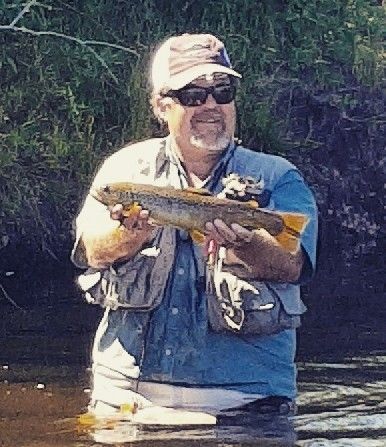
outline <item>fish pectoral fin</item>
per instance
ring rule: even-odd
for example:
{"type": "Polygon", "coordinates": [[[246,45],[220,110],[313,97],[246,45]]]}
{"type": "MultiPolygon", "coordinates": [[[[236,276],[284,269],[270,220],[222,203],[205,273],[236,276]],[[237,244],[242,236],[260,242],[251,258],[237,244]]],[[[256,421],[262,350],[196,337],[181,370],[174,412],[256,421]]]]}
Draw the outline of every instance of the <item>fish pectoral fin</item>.
{"type": "Polygon", "coordinates": [[[124,209],[122,213],[123,217],[131,217],[136,215],[140,212],[142,208],[139,204],[138,202],[133,202],[128,208],[124,209]]]}
{"type": "Polygon", "coordinates": [[[204,188],[197,188],[189,187],[184,190],[184,191],[195,194],[203,196],[212,196],[212,193],[208,190],[204,188]]]}
{"type": "Polygon", "coordinates": [[[193,241],[198,244],[204,244],[205,240],[205,234],[200,231],[196,229],[192,229],[194,230],[190,230],[189,233],[193,241]]]}

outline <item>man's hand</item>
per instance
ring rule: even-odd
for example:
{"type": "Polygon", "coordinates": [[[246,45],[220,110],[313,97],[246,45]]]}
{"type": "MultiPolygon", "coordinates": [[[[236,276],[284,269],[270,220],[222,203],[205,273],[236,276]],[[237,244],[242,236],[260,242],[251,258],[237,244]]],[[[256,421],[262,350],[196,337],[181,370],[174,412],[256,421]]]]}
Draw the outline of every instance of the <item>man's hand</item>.
{"type": "Polygon", "coordinates": [[[231,271],[238,276],[246,278],[252,278],[260,280],[287,282],[295,282],[299,278],[302,268],[304,260],[304,256],[301,248],[295,253],[291,253],[282,248],[276,239],[264,229],[258,229],[251,231],[234,222],[229,226],[219,219],[215,219],[214,222],[210,222],[206,223],[207,239],[216,241],[218,245],[226,247],[226,257],[224,261],[224,268],[231,271]]]}
{"type": "Polygon", "coordinates": [[[110,215],[112,219],[120,221],[123,226],[129,230],[135,232],[140,235],[150,232],[154,229],[154,225],[152,225],[149,219],[149,211],[141,208],[142,207],[137,207],[137,210],[130,213],[131,214],[127,217],[124,216],[123,208],[122,204],[117,204],[110,209],[110,215]]]}
{"type": "Polygon", "coordinates": [[[85,249],[87,261],[90,266],[97,268],[104,268],[112,264],[117,261],[123,261],[131,258],[140,250],[143,245],[151,239],[153,233],[154,227],[149,217],[149,211],[143,210],[140,206],[125,216],[122,204],[117,204],[108,210],[103,216],[99,214],[97,222],[90,222],[89,231],[83,233],[82,238],[85,249]]]}
{"type": "Polygon", "coordinates": [[[231,226],[226,225],[221,219],[216,219],[212,222],[206,222],[206,230],[208,239],[216,241],[218,245],[221,245],[227,247],[241,247],[247,244],[252,240],[253,236],[253,232],[248,230],[236,223],[232,223],[231,226]]]}

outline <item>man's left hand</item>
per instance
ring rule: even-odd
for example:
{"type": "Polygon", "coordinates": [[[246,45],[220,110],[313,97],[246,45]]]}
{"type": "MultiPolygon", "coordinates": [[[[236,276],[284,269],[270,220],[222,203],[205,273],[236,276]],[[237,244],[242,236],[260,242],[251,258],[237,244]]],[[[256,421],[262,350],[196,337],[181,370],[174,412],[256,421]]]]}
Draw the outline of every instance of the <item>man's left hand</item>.
{"type": "Polygon", "coordinates": [[[208,240],[213,240],[220,246],[226,247],[226,257],[224,261],[225,265],[232,266],[232,272],[240,277],[251,278],[262,280],[285,282],[292,282],[297,281],[301,273],[304,257],[302,250],[300,249],[295,253],[291,253],[281,247],[277,240],[264,229],[260,228],[253,231],[247,229],[236,223],[232,223],[229,227],[221,219],[216,219],[212,222],[206,223],[205,227],[208,240]]]}
{"type": "Polygon", "coordinates": [[[224,223],[221,219],[216,219],[212,222],[207,222],[205,226],[206,231],[208,239],[216,241],[218,245],[229,247],[241,247],[251,242],[253,236],[253,232],[247,229],[236,223],[233,223],[229,226],[224,223]]]}

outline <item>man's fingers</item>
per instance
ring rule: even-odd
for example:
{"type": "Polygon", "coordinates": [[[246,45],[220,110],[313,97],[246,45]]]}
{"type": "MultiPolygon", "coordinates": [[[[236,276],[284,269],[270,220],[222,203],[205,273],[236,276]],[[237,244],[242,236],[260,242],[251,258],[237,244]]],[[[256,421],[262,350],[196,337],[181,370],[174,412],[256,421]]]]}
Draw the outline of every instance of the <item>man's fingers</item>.
{"type": "Polygon", "coordinates": [[[153,227],[149,221],[149,211],[141,208],[142,207],[137,207],[125,214],[122,204],[116,204],[109,208],[111,218],[115,220],[119,220],[127,229],[132,230],[147,230],[153,227]]]}
{"type": "Polygon", "coordinates": [[[127,217],[123,219],[122,224],[127,228],[131,230],[145,231],[149,231],[153,230],[155,226],[150,217],[150,211],[143,209],[138,209],[127,217]]]}
{"type": "Polygon", "coordinates": [[[232,242],[236,241],[237,237],[237,236],[233,230],[229,227],[221,220],[219,219],[215,219],[213,223],[218,233],[227,241],[232,242]]]}
{"type": "Polygon", "coordinates": [[[221,219],[216,219],[212,222],[206,222],[206,229],[211,239],[213,239],[220,245],[228,245],[233,243],[236,239],[236,235],[221,219]]]}
{"type": "Polygon", "coordinates": [[[138,215],[138,219],[143,221],[147,221],[149,218],[149,214],[150,214],[148,210],[142,209],[141,210],[138,215]]]}
{"type": "Polygon", "coordinates": [[[234,224],[231,224],[231,228],[234,232],[236,234],[237,238],[243,240],[241,241],[249,242],[251,241],[253,236],[253,232],[247,229],[236,223],[232,223],[234,224]]]}
{"type": "Polygon", "coordinates": [[[205,227],[207,232],[211,238],[215,240],[221,245],[229,246],[233,246],[242,245],[251,241],[253,236],[253,233],[240,225],[235,223],[231,224],[231,226],[226,225],[221,219],[216,219],[212,222],[208,222],[205,227]]]}
{"type": "Polygon", "coordinates": [[[115,220],[121,220],[123,215],[123,208],[122,204],[115,204],[114,206],[109,209],[111,218],[115,220]]]}
{"type": "Polygon", "coordinates": [[[208,240],[212,239],[216,241],[219,244],[223,246],[226,241],[223,236],[219,233],[216,226],[211,222],[207,222],[205,226],[206,231],[208,239],[208,240]]]}

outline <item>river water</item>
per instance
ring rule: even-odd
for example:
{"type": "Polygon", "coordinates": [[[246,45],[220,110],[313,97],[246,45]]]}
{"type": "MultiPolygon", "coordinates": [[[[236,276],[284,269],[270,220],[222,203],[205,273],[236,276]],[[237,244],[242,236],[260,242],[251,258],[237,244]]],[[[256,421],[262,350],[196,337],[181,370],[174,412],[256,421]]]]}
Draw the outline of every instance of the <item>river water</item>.
{"type": "Polygon", "coordinates": [[[0,446],[43,447],[59,446],[66,447],[86,447],[108,445],[135,445],[139,447],[192,445],[196,446],[286,446],[293,445],[307,447],[342,446],[386,447],[386,384],[385,363],[386,357],[384,319],[376,319],[363,315],[355,321],[336,321],[323,328],[301,329],[298,358],[299,378],[298,414],[291,419],[275,421],[264,419],[249,427],[228,426],[221,428],[205,427],[180,429],[169,427],[137,427],[126,422],[100,424],[96,426],[79,426],[77,416],[86,410],[89,393],[89,372],[87,368],[92,337],[100,313],[99,309],[64,300],[52,306],[33,307],[23,312],[5,303],[0,308],[2,316],[0,335],[0,446]]]}

